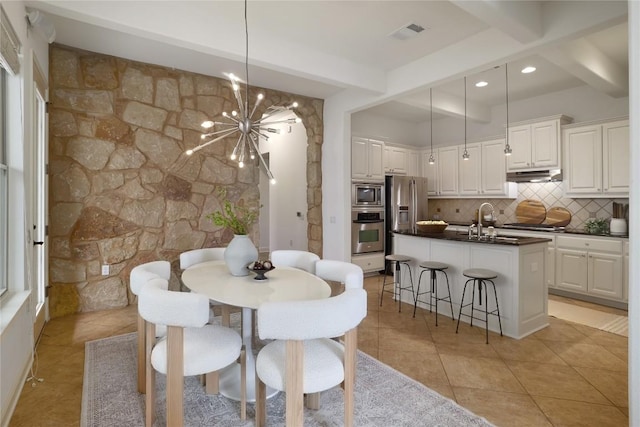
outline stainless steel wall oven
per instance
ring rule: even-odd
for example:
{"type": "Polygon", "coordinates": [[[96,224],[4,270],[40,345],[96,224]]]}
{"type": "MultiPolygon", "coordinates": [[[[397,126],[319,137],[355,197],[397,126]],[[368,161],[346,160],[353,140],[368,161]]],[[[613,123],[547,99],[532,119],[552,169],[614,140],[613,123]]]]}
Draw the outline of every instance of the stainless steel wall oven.
{"type": "Polygon", "coordinates": [[[384,214],[384,209],[365,209],[355,210],[352,211],[352,254],[358,254],[378,252],[384,252],[384,235],[385,231],[384,214]]]}

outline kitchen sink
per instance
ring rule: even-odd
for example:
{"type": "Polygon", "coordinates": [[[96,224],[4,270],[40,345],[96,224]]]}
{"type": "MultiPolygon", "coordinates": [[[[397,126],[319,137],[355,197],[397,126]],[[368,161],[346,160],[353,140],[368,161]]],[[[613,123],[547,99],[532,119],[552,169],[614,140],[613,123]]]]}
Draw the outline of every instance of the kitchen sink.
{"type": "MultiPolygon", "coordinates": [[[[480,239],[478,239],[476,235],[468,239],[471,240],[478,240],[486,242],[492,242],[490,241],[509,243],[515,243],[519,241],[518,237],[496,236],[493,240],[489,239],[489,235],[485,235],[480,239]]],[[[469,234],[465,232],[458,232],[458,235],[463,235],[467,236],[469,234]]]]}
{"type": "Polygon", "coordinates": [[[495,239],[496,242],[511,242],[513,243],[518,242],[519,238],[515,237],[510,237],[499,236],[495,237],[495,239]]]}

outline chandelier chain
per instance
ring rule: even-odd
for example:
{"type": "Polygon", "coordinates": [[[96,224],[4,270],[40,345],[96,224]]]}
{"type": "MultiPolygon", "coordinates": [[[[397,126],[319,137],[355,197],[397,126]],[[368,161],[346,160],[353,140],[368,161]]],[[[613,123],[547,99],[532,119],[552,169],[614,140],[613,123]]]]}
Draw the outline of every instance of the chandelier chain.
{"type": "Polygon", "coordinates": [[[244,0],[244,12],[245,34],[245,72],[246,76],[245,95],[245,110],[248,114],[249,109],[248,105],[249,101],[249,69],[248,65],[249,49],[249,40],[248,25],[247,0],[244,0]]]}

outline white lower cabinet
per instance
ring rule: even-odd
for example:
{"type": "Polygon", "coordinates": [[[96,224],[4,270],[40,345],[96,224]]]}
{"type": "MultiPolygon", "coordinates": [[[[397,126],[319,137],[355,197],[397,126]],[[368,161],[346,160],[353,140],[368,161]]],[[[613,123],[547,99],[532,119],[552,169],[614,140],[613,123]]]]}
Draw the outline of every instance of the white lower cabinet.
{"type": "Polygon", "coordinates": [[[546,276],[547,284],[549,288],[556,288],[555,279],[555,273],[556,255],[555,244],[551,241],[547,250],[546,259],[545,258],[547,268],[546,272],[546,276]]]}
{"type": "Polygon", "coordinates": [[[373,254],[352,255],[351,262],[361,267],[365,273],[370,272],[381,271],[385,269],[385,264],[384,253],[377,253],[373,254]]]}
{"type": "Polygon", "coordinates": [[[558,236],[556,240],[556,288],[576,292],[613,300],[622,301],[624,297],[622,240],[618,239],[558,236]]]}

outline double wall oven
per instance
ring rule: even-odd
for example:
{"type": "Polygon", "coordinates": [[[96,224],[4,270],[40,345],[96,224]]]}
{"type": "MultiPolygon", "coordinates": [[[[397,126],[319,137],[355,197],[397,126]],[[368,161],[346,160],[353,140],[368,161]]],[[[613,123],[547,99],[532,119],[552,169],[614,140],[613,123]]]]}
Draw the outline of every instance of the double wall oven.
{"type": "Polygon", "coordinates": [[[384,201],[385,195],[384,188],[384,184],[380,182],[360,182],[354,181],[352,185],[352,229],[351,238],[353,255],[381,253],[384,253],[385,237],[385,222],[384,201]]]}
{"type": "Polygon", "coordinates": [[[384,209],[385,195],[385,186],[383,182],[352,181],[352,225],[351,229],[352,255],[384,255],[385,245],[385,213],[384,209]]]}
{"type": "Polygon", "coordinates": [[[351,237],[352,245],[352,255],[367,254],[378,252],[383,254],[384,250],[385,236],[384,210],[381,206],[380,208],[352,209],[352,233],[351,237]]]}

